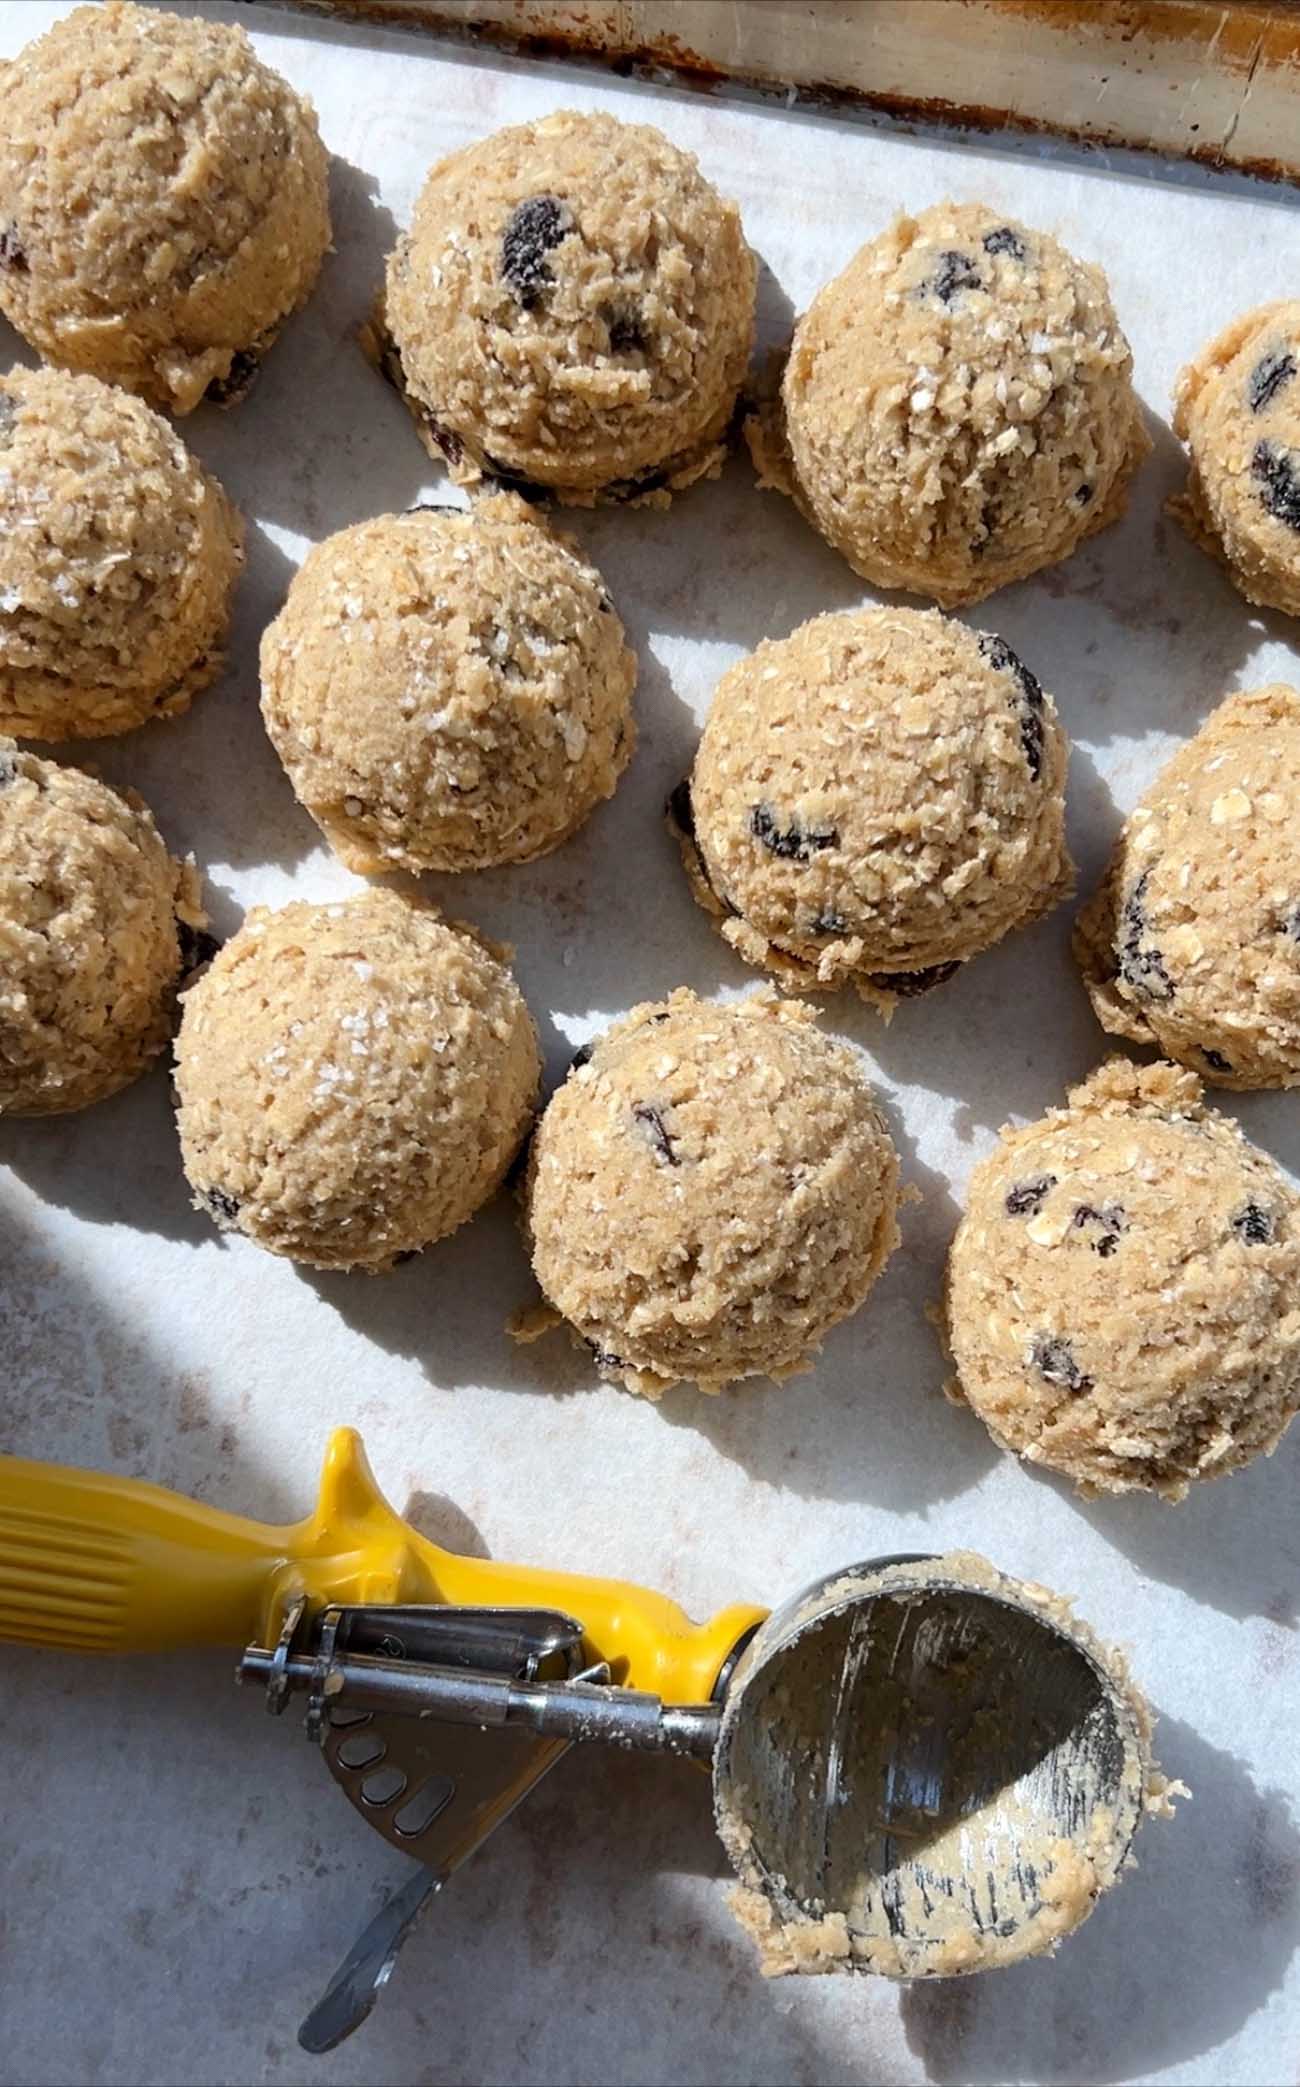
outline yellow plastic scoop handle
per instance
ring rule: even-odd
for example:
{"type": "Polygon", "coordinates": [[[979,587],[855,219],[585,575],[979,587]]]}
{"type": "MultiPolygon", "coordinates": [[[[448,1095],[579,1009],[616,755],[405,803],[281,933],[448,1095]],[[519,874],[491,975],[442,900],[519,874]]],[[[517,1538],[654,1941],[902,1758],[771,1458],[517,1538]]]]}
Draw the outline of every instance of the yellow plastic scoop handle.
{"type": "Polygon", "coordinates": [[[208,1645],[274,1644],[286,1606],[301,1593],[312,1612],[325,1605],[439,1604],[552,1608],[578,1618],[590,1657],[608,1662],[616,1682],[657,1694],[668,1703],[704,1702],[735,1643],[767,1612],[738,1605],[697,1626],[669,1599],[629,1584],[460,1557],[440,1549],[404,1523],[379,1491],[357,1432],[340,1427],[330,1436],[316,1509],[299,1523],[274,1527],[231,1515],[151,1484],[49,1464],[0,1456],[0,1639],[79,1651],[144,1652],[208,1645]]]}

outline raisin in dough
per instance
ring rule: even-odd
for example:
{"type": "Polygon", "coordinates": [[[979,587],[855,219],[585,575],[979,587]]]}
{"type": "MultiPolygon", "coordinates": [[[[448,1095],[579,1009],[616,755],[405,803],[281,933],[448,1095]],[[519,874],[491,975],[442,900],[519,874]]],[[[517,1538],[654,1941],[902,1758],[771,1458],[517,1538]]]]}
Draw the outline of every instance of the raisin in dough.
{"type": "Polygon", "coordinates": [[[312,549],[262,647],[262,715],[297,794],[344,863],[362,873],[391,869],[455,871],[528,860],[555,848],[612,792],[632,750],[635,660],[597,572],[514,495],[480,500],[471,511],[431,507],[361,523],[312,549]]]}
{"type": "Polygon", "coordinates": [[[1147,1043],[1227,1089],[1300,1085],[1300,692],[1281,683],[1229,696],[1162,772],[1125,824],[1100,887],[1075,924],[1075,951],[1098,1018],[1110,1032],[1147,1043]]]}
{"type": "Polygon", "coordinates": [[[937,986],[964,962],[1063,897],[1073,877],[1063,830],[1067,748],[1052,700],[1003,640],[925,611],[869,609],[815,618],[783,640],[765,642],[724,676],[714,698],[688,786],[668,801],[693,889],[739,953],[789,985],[820,991],[850,981],[888,1017],[899,998],[937,986]]]}
{"type": "Polygon", "coordinates": [[[166,422],[142,401],[91,376],[15,368],[0,380],[0,730],[49,741],[116,733],[184,710],[220,669],[233,587],[243,562],[241,521],[219,484],[202,469],[166,422]]]}
{"type": "Polygon", "coordinates": [[[983,205],[948,203],[894,222],[821,291],[795,329],[778,396],[746,429],[761,484],[785,492],[854,569],[875,585],[916,591],[947,607],[969,604],[1064,557],[1123,511],[1132,472],[1150,447],[1131,385],[1131,355],[1100,270],[1080,262],[1046,234],[1004,219],[983,205]]]}
{"type": "Polygon", "coordinates": [[[176,1053],[178,1120],[184,1165],[198,1208],[270,1251],[316,1267],[382,1270],[458,1228],[494,1192],[517,1152],[532,1119],[539,1079],[537,1036],[519,990],[495,951],[427,906],[382,888],[342,903],[254,910],[186,997],[176,1053]]]}
{"type": "Polygon", "coordinates": [[[306,300],[330,240],[326,159],[312,107],[257,58],[244,31],[198,15],[176,16],[110,0],[110,5],[77,7],[0,71],[0,310],[48,362],[116,381],[171,412],[188,413],[206,393],[224,403],[243,393],[285,318],[306,300]]]}
{"type": "Polygon", "coordinates": [[[37,758],[4,739],[0,741],[0,1114],[37,1115],[71,1111],[107,1097],[135,1079],[163,1049],[174,1029],[177,983],[210,946],[194,865],[172,859],[144,803],[132,793],[119,793],[85,773],[37,758]]]}
{"type": "Polygon", "coordinates": [[[1142,1068],[1119,1058],[1102,1066],[1060,1109],[1020,1130],[1006,1129],[993,1153],[975,1170],[948,1263],[945,1328],[960,1380],[952,1394],[968,1402],[1003,1448],[1072,1477],[1085,1493],[1151,1491],[1178,1500],[1195,1480],[1216,1477],[1275,1447],[1300,1402],[1300,1199],[1273,1160],[1245,1139],[1235,1122],[1204,1107],[1197,1077],[1165,1063],[1142,1068]]]}
{"type": "Polygon", "coordinates": [[[506,129],[434,165],[388,266],[385,309],[368,337],[369,349],[404,393],[431,456],[444,456],[454,477],[469,485],[486,476],[530,482],[573,504],[644,499],[665,506],[672,492],[718,470],[753,344],[756,269],[736,211],[701,175],[696,161],[651,127],[625,124],[606,114],[561,111],[537,123],[506,129]]]}
{"type": "Polygon", "coordinates": [[[1179,376],[1175,391],[1174,430],[1189,447],[1189,476],[1185,492],[1168,506],[1193,539],[1224,563],[1237,589],[1250,601],[1300,617],[1300,300],[1267,304],[1230,323],[1179,376]]]}
{"type": "Polygon", "coordinates": [[[526,1196],[534,1269],[549,1304],[592,1349],[601,1375],[654,1399],[682,1378],[711,1393],[747,1375],[787,1376],[805,1366],[830,1328],[859,1308],[897,1241],[898,1164],[856,1056],[812,1027],[812,1009],[765,993],[732,1005],[705,1004],[683,989],[662,1004],[639,1006],[583,1053],[545,1111],[533,1143],[526,1196]]]}

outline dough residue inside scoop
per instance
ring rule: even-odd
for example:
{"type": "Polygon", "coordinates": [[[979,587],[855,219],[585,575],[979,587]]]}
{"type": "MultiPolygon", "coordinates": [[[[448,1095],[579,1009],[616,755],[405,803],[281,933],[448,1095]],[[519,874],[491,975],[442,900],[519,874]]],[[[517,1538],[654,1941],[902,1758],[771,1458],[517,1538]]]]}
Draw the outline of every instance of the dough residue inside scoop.
{"type": "Polygon", "coordinates": [[[1170,1796],[1187,1792],[1162,1776],[1151,1754],[1152,1717],[1118,1653],[1106,1647],[1048,1590],[1010,1580],[972,1553],[854,1571],[768,1624],[738,1667],[725,1714],[714,1788],[719,1832],[740,1880],[728,1903],[757,1946],[764,1975],[862,1970],[898,1979],[950,1976],[999,1967],[1056,1948],[1129,1864],[1131,1840],[1144,1813],[1171,1813],[1170,1796]]]}

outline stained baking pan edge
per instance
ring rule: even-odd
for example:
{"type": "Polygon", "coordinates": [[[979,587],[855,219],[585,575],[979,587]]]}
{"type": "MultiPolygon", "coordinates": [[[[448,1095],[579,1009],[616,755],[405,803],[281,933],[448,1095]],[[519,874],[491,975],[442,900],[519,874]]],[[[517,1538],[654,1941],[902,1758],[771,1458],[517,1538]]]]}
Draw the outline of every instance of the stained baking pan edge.
{"type": "Polygon", "coordinates": [[[1300,186],[1300,0],[1212,5],[1203,0],[747,0],[729,7],[718,0],[286,0],[339,20],[404,25],[537,57],[595,61],[624,74],[649,74],[711,93],[739,87],[780,94],[792,102],[866,110],[906,122],[1064,136],[1082,144],[1143,149],[1300,186]]]}

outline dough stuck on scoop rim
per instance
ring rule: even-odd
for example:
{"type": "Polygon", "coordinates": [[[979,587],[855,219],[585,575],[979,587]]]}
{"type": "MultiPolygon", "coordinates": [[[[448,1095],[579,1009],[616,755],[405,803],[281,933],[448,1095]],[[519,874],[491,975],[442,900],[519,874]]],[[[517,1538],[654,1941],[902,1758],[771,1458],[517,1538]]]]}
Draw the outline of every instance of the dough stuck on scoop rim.
{"type": "Polygon", "coordinates": [[[765,1624],[742,1656],[727,1695],[715,1769],[715,1823],[739,1879],[728,1903],[757,1946],[763,1975],[863,1971],[901,1980],[989,1971],[1055,1949],[1132,1863],[1131,1842],[1143,1815],[1172,1816],[1172,1797],[1190,1793],[1164,1776],[1152,1754],[1153,1717],[1118,1651],[1105,1646],[1057,1594],[1003,1575],[975,1553],[955,1552],[943,1558],[865,1565],[814,1589],[765,1624]],[[944,1602],[966,1600],[969,1617],[988,1616],[985,1594],[1060,1633],[1060,1660],[1034,1630],[1034,1652],[1012,1701],[1025,1723],[1006,1727],[1006,1745],[1019,1750],[1020,1773],[1008,1786],[963,1790],[960,1745],[971,1737],[976,1761],[1005,1702],[1002,1660],[981,1679],[980,1633],[956,1628],[945,1642],[923,1612],[938,1581],[944,1602]],[[825,1849],[832,1805],[840,1833],[861,1831],[874,1847],[845,1890],[801,1893],[777,1859],[783,1844],[799,1860],[800,1837],[825,1849]],[[913,1699],[927,1668],[940,1677],[946,1734],[957,1751],[956,1792],[945,1806],[934,1742],[936,1706],[913,1699]],[[872,1667],[869,1637],[850,1620],[838,1665],[816,1639],[851,1617],[862,1623],[884,1604],[899,1613],[888,1625],[884,1664],[872,1667]],[[923,1764],[925,1802],[906,1828],[902,1826],[917,1755],[923,1764]],[[1092,1781],[1086,1818],[1062,1837],[1060,1823],[1092,1781]],[[1027,1720],[1034,1670],[1050,1659],[1051,1675],[1027,1720]],[[977,1695],[966,1722],[950,1713],[964,1687],[977,1695]],[[910,1679],[895,1674],[895,1654],[907,1638],[910,1679]],[[902,1749],[872,1747],[893,1730],[902,1749]],[[869,1706],[892,1710],[882,1725],[869,1706]]]}

